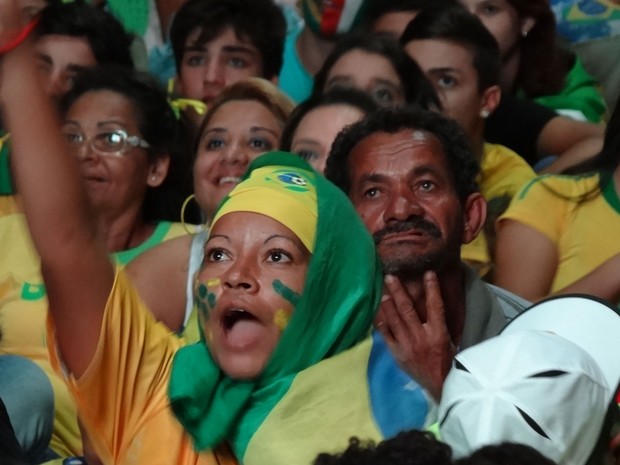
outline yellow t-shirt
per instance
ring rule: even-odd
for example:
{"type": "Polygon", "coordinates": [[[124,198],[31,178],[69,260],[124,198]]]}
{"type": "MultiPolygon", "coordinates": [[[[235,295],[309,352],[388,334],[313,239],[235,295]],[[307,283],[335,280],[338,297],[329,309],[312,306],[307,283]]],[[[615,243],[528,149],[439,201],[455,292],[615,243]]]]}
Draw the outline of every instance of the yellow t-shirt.
{"type": "MultiPolygon", "coordinates": [[[[478,180],[482,195],[487,200],[490,217],[496,208],[505,202],[506,206],[522,187],[535,178],[536,174],[523,158],[511,150],[501,145],[485,143],[481,165],[481,172],[478,180]]],[[[477,264],[477,268],[483,276],[488,270],[491,262],[486,235],[483,230],[474,241],[462,247],[461,256],[464,261],[477,264]]],[[[489,221],[495,221],[491,217],[489,221]]]]}
{"type": "Polygon", "coordinates": [[[558,291],[580,279],[614,255],[620,252],[620,202],[613,181],[609,182],[603,190],[599,190],[601,179],[598,174],[579,176],[548,175],[539,177],[528,185],[516,196],[506,212],[499,220],[511,219],[527,225],[545,236],[556,246],[558,255],[558,266],[550,292],[558,291]],[[579,201],[583,196],[588,196],[588,200],[579,201]]]}
{"type": "MultiPolygon", "coordinates": [[[[194,465],[237,464],[227,447],[198,454],[193,450],[191,439],[175,418],[170,407],[167,392],[174,354],[185,343],[161,323],[156,322],[130,283],[123,270],[118,270],[105,310],[97,349],[89,367],[78,380],[68,375],[66,382],[77,403],[82,421],[89,432],[96,451],[104,463],[111,465],[194,465]]],[[[49,351],[53,366],[61,374],[61,367],[55,344],[49,343],[49,351]]],[[[54,341],[53,320],[48,318],[47,340],[54,341]]]]}
{"type": "MultiPolygon", "coordinates": [[[[285,396],[275,406],[250,441],[243,460],[245,465],[285,465],[290,464],[311,465],[319,452],[338,453],[346,449],[350,437],[354,435],[365,441],[380,442],[384,437],[373,415],[371,394],[368,386],[368,365],[373,342],[370,337],[349,350],[327,359],[299,373],[285,396]],[[315,424],[317,428],[308,428],[315,424]]],[[[397,395],[401,392],[395,388],[392,394],[397,395]]]]}
{"type": "MultiPolygon", "coordinates": [[[[37,363],[50,379],[54,393],[55,409],[54,428],[50,447],[62,457],[81,455],[82,447],[77,421],[75,405],[68,392],[64,383],[54,372],[51,367],[45,342],[45,323],[48,305],[40,269],[40,260],[32,243],[23,214],[12,214],[0,218],[0,315],[0,354],[11,354],[24,356],[37,363]]],[[[177,223],[160,222],[149,239],[135,249],[142,251],[163,241],[186,233],[181,224],[177,223]]],[[[127,263],[133,250],[119,253],[117,260],[127,263]]]]}

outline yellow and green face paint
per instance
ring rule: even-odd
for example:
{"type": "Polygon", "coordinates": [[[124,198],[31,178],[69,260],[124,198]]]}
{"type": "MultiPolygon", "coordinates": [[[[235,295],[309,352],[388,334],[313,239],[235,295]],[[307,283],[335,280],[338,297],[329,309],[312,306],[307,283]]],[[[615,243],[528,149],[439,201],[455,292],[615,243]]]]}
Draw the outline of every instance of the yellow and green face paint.
{"type": "Polygon", "coordinates": [[[273,322],[280,330],[282,333],[287,327],[291,317],[291,314],[286,312],[284,309],[278,309],[274,314],[273,322]]]}
{"type": "Polygon", "coordinates": [[[290,303],[295,307],[298,303],[301,296],[296,292],[291,289],[279,280],[275,279],[272,284],[274,291],[280,295],[284,299],[290,303]]]}
{"type": "Polygon", "coordinates": [[[199,313],[200,313],[204,320],[208,319],[212,310],[214,309],[217,302],[217,299],[213,289],[218,287],[222,281],[218,278],[211,278],[205,283],[196,281],[194,289],[194,303],[199,313]]]}

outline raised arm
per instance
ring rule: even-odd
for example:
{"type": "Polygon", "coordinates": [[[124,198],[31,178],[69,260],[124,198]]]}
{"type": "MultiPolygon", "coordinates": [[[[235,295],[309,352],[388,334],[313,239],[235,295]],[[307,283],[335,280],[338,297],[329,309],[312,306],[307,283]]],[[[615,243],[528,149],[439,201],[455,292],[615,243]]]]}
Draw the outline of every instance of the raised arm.
{"type": "Polygon", "coordinates": [[[558,264],[558,258],[555,246],[547,237],[530,227],[514,220],[507,219],[498,224],[498,233],[495,284],[531,301],[537,301],[552,295],[572,294],[577,293],[592,295],[615,303],[620,302],[620,254],[613,256],[586,275],[568,286],[551,293],[551,288],[558,264]]]}
{"type": "MultiPolygon", "coordinates": [[[[30,45],[26,43],[2,57],[0,98],[3,110],[3,120],[12,136],[12,164],[17,186],[34,244],[41,258],[41,267],[47,290],[50,310],[56,329],[57,342],[67,368],[78,377],[87,367],[97,346],[104,307],[114,279],[114,271],[89,213],[89,208],[76,161],[69,153],[61,136],[59,121],[52,103],[44,93],[30,45]]],[[[0,38],[20,29],[17,2],[13,0],[0,0],[0,38]]]]}
{"type": "Polygon", "coordinates": [[[604,126],[577,121],[561,116],[552,119],[545,125],[538,138],[537,145],[539,153],[557,155],[557,160],[542,171],[549,173],[559,173],[563,170],[594,156],[602,149],[604,137],[604,126]]]}
{"type": "Polygon", "coordinates": [[[558,265],[558,257],[556,248],[552,241],[544,235],[527,225],[511,219],[506,219],[497,224],[495,284],[524,298],[531,301],[539,300],[549,294],[558,265]]]}

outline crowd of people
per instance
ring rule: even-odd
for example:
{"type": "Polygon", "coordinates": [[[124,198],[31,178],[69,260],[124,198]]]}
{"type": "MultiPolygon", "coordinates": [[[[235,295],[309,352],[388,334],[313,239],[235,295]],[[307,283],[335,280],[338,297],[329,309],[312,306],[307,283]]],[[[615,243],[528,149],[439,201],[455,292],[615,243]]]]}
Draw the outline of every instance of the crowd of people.
{"type": "Polygon", "coordinates": [[[548,0],[161,0],[120,1],[0,0],[0,463],[11,465],[235,465],[620,464],[620,159],[620,109],[590,73],[578,55],[559,40],[553,6],[548,0]]]}

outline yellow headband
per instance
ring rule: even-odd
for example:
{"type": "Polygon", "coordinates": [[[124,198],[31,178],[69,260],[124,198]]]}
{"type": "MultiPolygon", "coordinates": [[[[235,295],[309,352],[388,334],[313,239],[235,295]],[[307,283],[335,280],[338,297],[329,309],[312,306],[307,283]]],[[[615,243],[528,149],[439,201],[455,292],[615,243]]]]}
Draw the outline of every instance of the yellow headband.
{"type": "Polygon", "coordinates": [[[233,189],[214,217],[211,228],[223,216],[229,213],[241,211],[259,213],[274,219],[290,229],[311,253],[314,249],[318,211],[316,191],[311,179],[316,175],[303,169],[280,166],[270,166],[253,170],[249,178],[245,180],[233,189]]]}

